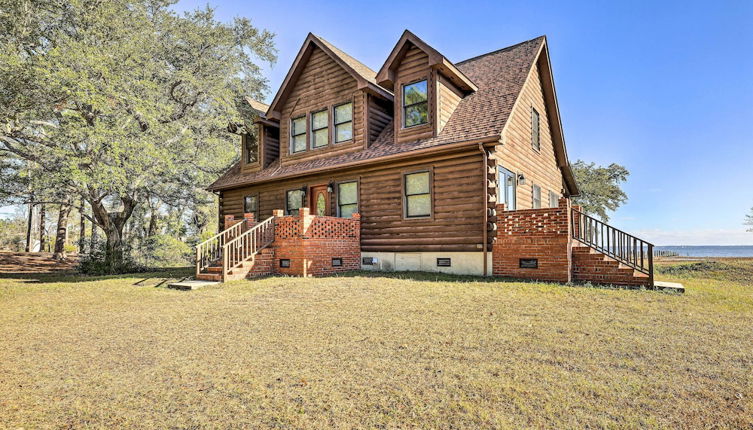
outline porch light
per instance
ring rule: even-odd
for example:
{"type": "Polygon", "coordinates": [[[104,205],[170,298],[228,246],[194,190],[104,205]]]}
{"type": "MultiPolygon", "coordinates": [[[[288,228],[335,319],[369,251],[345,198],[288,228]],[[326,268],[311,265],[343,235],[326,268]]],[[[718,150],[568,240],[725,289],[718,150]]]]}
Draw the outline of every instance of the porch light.
{"type": "Polygon", "coordinates": [[[331,182],[329,182],[327,187],[327,191],[328,193],[332,193],[334,189],[333,183],[331,182]]]}
{"type": "Polygon", "coordinates": [[[521,185],[525,185],[526,183],[526,179],[523,173],[517,175],[518,184],[521,185]]]}

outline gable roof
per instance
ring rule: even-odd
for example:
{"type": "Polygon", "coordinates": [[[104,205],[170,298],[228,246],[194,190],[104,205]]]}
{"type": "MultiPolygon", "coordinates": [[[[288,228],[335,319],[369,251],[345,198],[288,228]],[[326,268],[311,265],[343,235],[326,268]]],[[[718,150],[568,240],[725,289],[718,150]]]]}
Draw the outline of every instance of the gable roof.
{"type": "Polygon", "coordinates": [[[443,72],[456,86],[465,92],[472,92],[478,89],[474,82],[467,77],[450,61],[435,49],[406,29],[403,33],[377,74],[376,79],[379,85],[392,90],[394,86],[394,70],[401,61],[411,46],[415,46],[427,54],[429,58],[429,66],[436,68],[443,72]]]}
{"type": "Polygon", "coordinates": [[[335,156],[283,165],[279,159],[263,170],[251,173],[243,173],[240,168],[240,161],[210,186],[210,190],[221,190],[249,184],[305,175],[329,169],[349,167],[360,164],[371,164],[397,156],[405,157],[431,150],[438,151],[465,145],[469,147],[484,143],[499,142],[505,127],[521,91],[534,65],[538,63],[542,76],[542,85],[548,105],[553,106],[553,112],[549,112],[556,157],[569,193],[576,196],[577,189],[568,161],[562,134],[545,37],[541,36],[531,40],[456,63],[457,69],[474,82],[478,89],[461,100],[442,131],[435,137],[398,144],[394,144],[394,128],[391,120],[373,144],[365,149],[335,156]]]}
{"type": "Polygon", "coordinates": [[[286,99],[304,68],[314,48],[317,47],[323,51],[357,80],[359,88],[365,88],[374,94],[388,100],[394,99],[392,93],[381,87],[376,82],[376,73],[367,66],[340,50],[330,43],[318,36],[309,33],[306,38],[283,82],[269,107],[266,118],[279,119],[280,114],[279,107],[286,99]]]}

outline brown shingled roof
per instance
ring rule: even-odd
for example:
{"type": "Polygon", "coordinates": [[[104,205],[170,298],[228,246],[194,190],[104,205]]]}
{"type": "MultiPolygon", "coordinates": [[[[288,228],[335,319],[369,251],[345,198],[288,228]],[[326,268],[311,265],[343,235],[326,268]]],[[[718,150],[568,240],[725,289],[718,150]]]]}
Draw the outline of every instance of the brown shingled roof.
{"type": "Polygon", "coordinates": [[[282,166],[278,160],[269,167],[254,173],[242,173],[238,162],[208,188],[212,190],[220,190],[281,177],[299,176],[326,168],[332,169],[360,162],[375,162],[381,158],[397,154],[407,154],[411,152],[459,142],[472,142],[500,136],[531,68],[536,60],[545,40],[544,36],[457,63],[456,67],[478,86],[478,90],[462,99],[442,131],[436,137],[395,145],[392,124],[388,124],[382,133],[370,147],[362,150],[323,159],[309,160],[282,166]]]}

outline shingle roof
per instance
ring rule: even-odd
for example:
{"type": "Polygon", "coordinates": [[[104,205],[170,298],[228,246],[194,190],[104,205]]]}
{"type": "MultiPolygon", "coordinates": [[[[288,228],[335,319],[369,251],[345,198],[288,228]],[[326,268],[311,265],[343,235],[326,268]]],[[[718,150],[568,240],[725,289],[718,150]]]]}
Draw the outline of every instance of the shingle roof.
{"type": "MultiPolygon", "coordinates": [[[[456,67],[478,86],[478,90],[462,99],[441,132],[435,137],[424,139],[409,143],[394,144],[393,127],[391,121],[372,145],[365,149],[332,157],[313,160],[304,160],[293,164],[281,165],[279,159],[263,170],[251,173],[242,173],[238,162],[208,188],[212,190],[219,190],[266,180],[300,174],[323,168],[332,168],[356,162],[374,160],[385,156],[407,153],[427,148],[436,147],[457,142],[477,140],[494,135],[500,136],[531,68],[546,38],[542,36],[525,42],[456,63],[456,67]]],[[[345,54],[342,58],[353,58],[345,54]]]]}
{"type": "Polygon", "coordinates": [[[361,76],[368,81],[376,85],[376,72],[367,66],[332,44],[328,41],[317,35],[314,35],[318,40],[324,44],[344,61],[349,66],[361,76]]]}

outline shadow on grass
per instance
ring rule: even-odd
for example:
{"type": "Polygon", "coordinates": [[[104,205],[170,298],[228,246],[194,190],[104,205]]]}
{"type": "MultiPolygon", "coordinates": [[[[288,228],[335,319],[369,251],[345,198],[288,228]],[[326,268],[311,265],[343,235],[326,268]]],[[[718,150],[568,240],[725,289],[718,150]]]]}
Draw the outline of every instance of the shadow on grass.
{"type": "Polygon", "coordinates": [[[106,275],[88,275],[73,271],[41,273],[0,273],[0,279],[13,279],[22,283],[32,284],[55,283],[76,283],[135,278],[140,279],[132,285],[137,286],[161,286],[171,280],[178,280],[190,277],[193,273],[194,268],[184,267],[178,267],[176,268],[150,268],[144,272],[106,275]]]}
{"type": "Polygon", "coordinates": [[[469,275],[462,275],[428,272],[412,271],[388,272],[366,271],[352,271],[331,275],[331,277],[356,277],[400,279],[420,281],[438,282],[477,283],[522,284],[551,285],[549,286],[615,290],[648,290],[644,287],[636,286],[603,285],[599,284],[569,282],[571,283],[564,283],[526,279],[502,277],[488,277],[469,275]]]}

